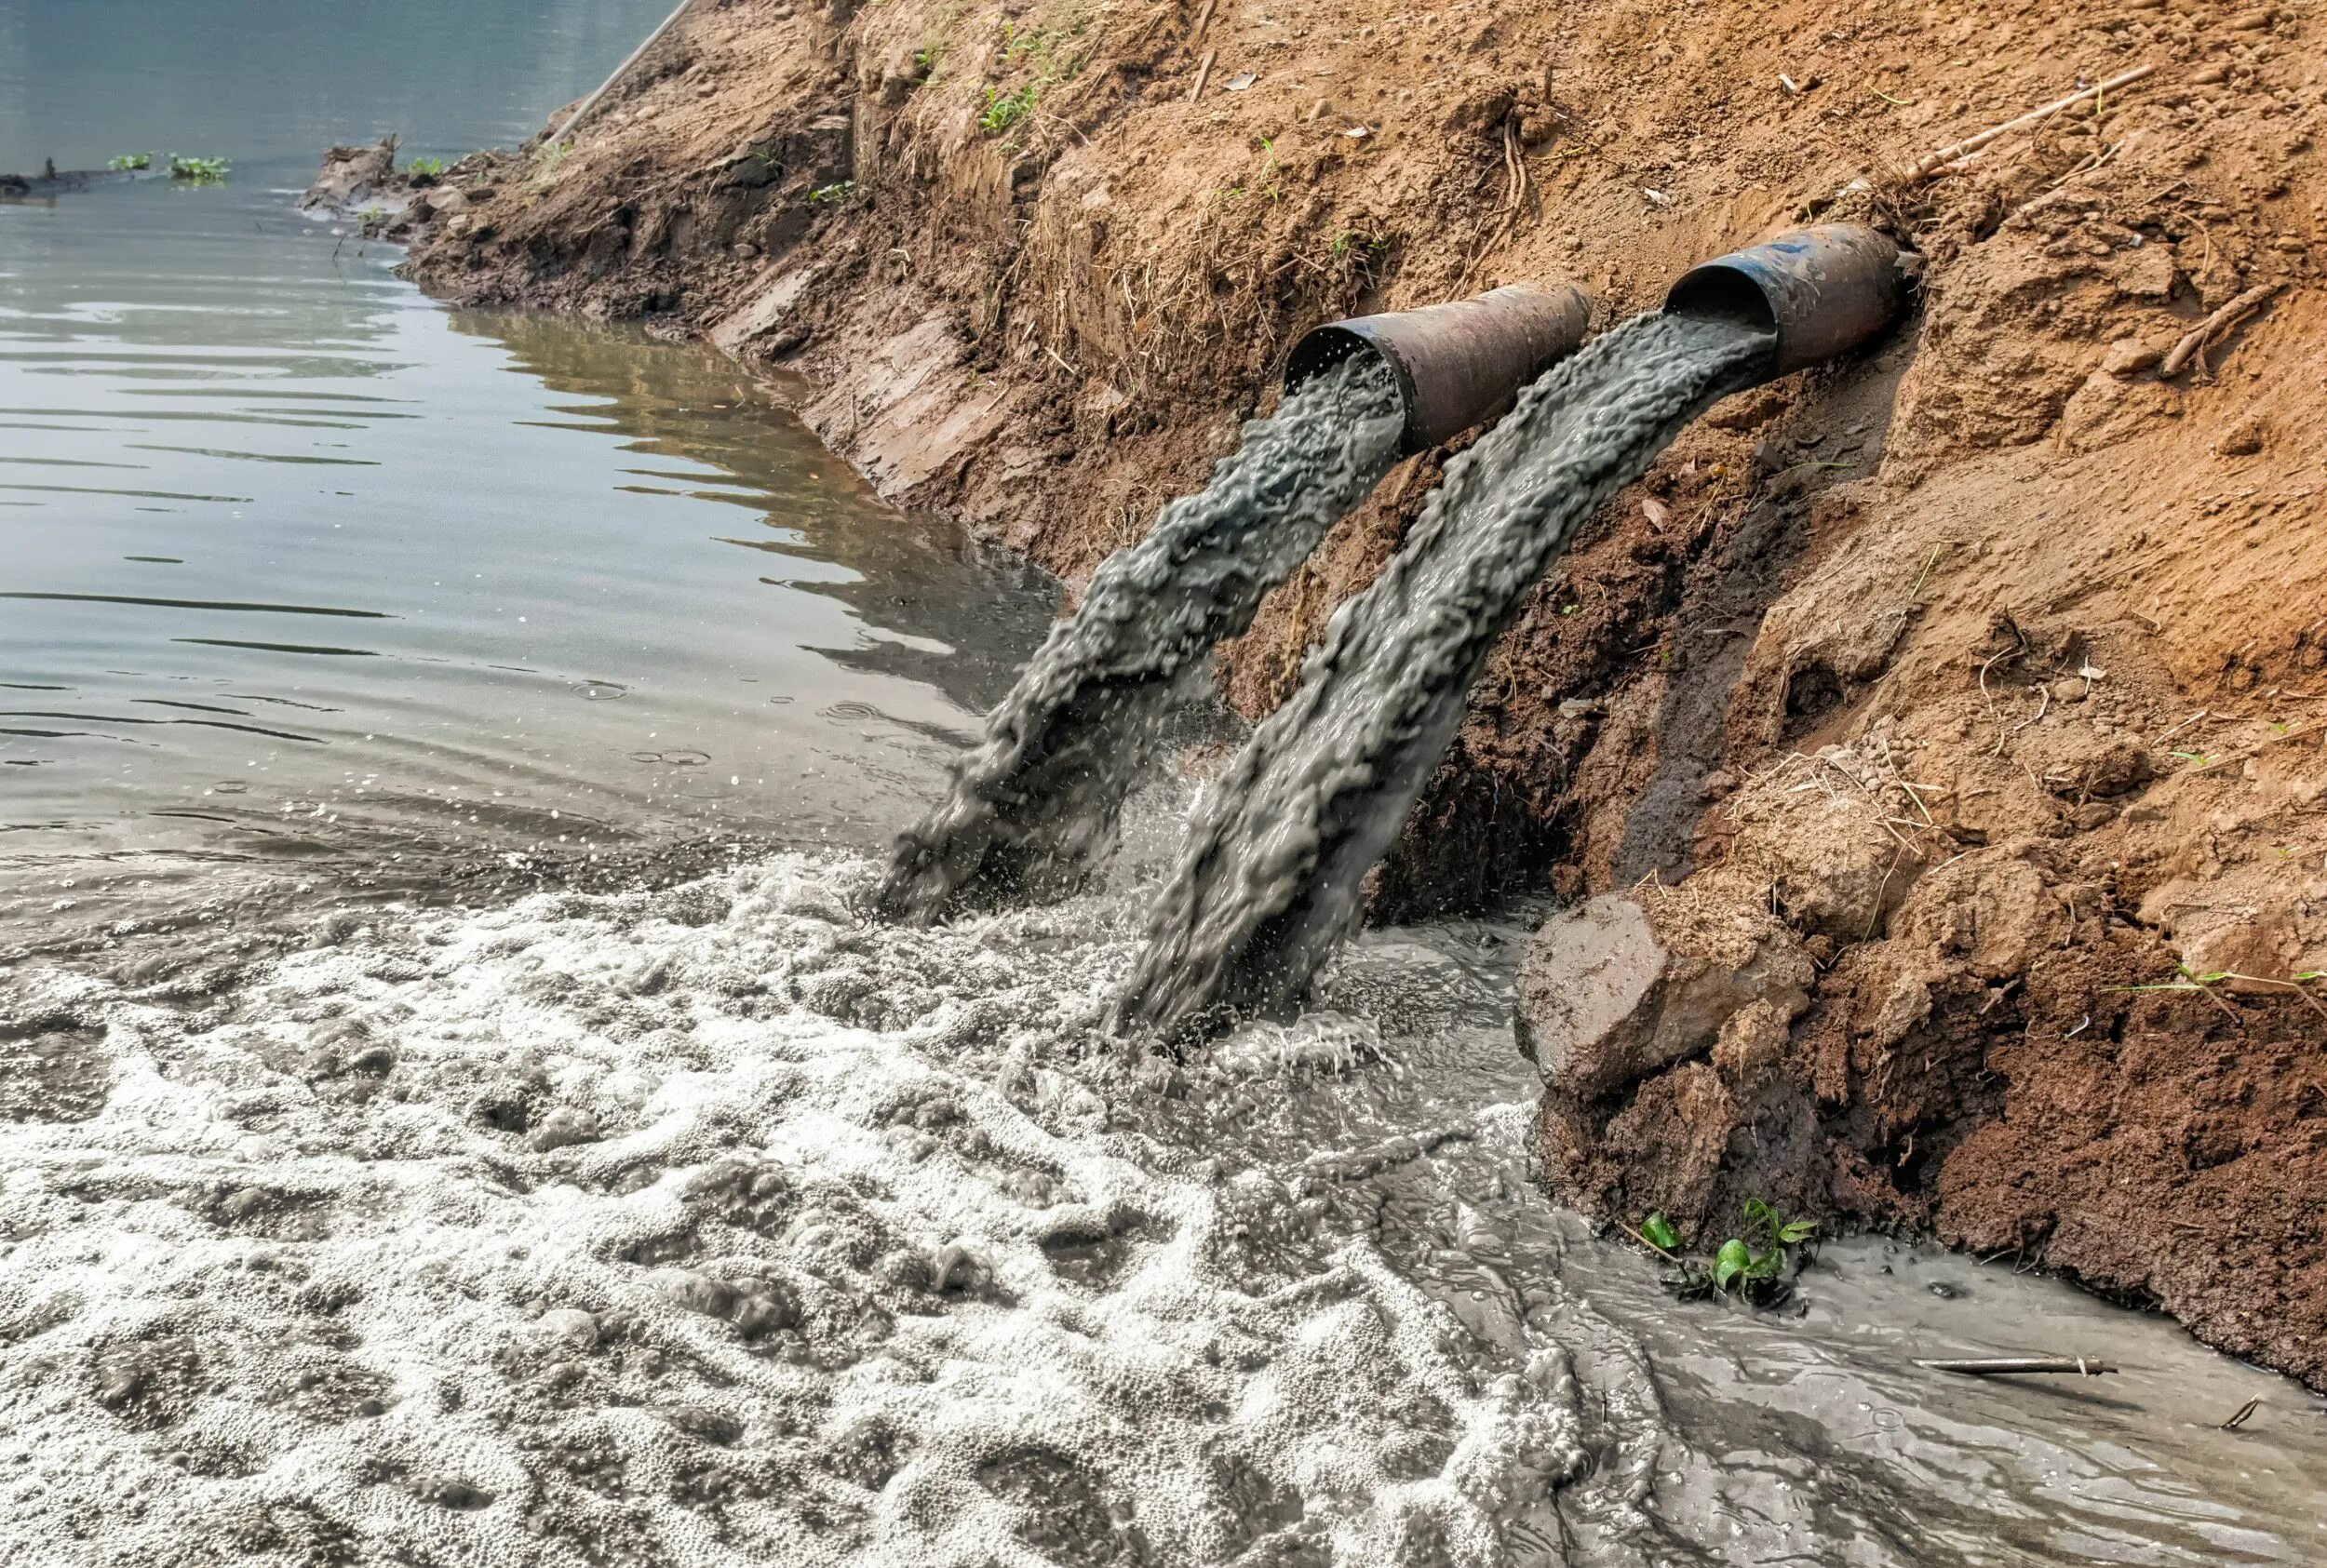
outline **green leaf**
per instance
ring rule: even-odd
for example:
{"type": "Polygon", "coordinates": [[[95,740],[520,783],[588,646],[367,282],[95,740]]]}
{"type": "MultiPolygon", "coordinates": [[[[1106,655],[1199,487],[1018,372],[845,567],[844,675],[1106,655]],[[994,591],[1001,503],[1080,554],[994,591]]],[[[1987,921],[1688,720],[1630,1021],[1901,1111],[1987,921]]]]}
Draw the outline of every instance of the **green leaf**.
{"type": "Polygon", "coordinates": [[[1744,1241],[1732,1238],[1723,1243],[1716,1255],[1715,1263],[1715,1285],[1716,1290],[1728,1290],[1734,1280],[1746,1273],[1752,1265],[1752,1258],[1744,1241]]]}
{"type": "Polygon", "coordinates": [[[1742,1208],[1743,1216],[1748,1225],[1758,1223],[1775,1223],[1777,1213],[1770,1204],[1756,1198],[1749,1198],[1744,1202],[1742,1208]]]}
{"type": "Polygon", "coordinates": [[[1776,1278],[1782,1256],[1782,1251],[1774,1248],[1770,1252],[1753,1254],[1747,1271],[1747,1279],[1754,1280],[1769,1280],[1776,1278]]]}
{"type": "Polygon", "coordinates": [[[1642,1236],[1653,1245],[1669,1252],[1675,1252],[1681,1247],[1681,1240],[1674,1226],[1661,1212],[1648,1214],[1640,1226],[1642,1236]]]}
{"type": "Polygon", "coordinates": [[[1818,1228],[1817,1222],[1804,1220],[1787,1223],[1778,1230],[1777,1239],[1782,1245],[1796,1245],[1810,1239],[1816,1235],[1818,1228]]]}

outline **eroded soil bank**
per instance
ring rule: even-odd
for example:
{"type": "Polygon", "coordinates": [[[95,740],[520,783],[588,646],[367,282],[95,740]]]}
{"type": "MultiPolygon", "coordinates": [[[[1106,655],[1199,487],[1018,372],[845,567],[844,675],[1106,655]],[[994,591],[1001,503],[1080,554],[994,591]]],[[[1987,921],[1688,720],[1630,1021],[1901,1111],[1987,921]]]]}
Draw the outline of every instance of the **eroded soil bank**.
{"type": "MultiPolygon", "coordinates": [[[[1338,314],[1424,303],[1513,280],[1579,279],[1611,320],[1649,305],[1685,264],[1813,215],[1874,217],[1915,242],[1928,261],[1917,314],[1876,355],[1732,399],[1590,528],[1506,640],[1379,890],[1385,912],[1426,914],[1545,882],[1582,903],[1538,939],[1521,1029],[1547,1073],[1544,1158],[1559,1197],[1606,1214],[1727,1225],[1749,1192],[2011,1255],[2178,1315],[2204,1338],[2327,1387],[2327,568],[2318,155],[2327,74],[2309,10],[2141,0],[2092,7],[1611,4],[1396,10],[1354,0],[1129,5],[706,1],[570,142],[465,159],[390,222],[423,283],[451,297],[637,316],[804,374],[814,427],[901,503],[947,510],[1077,580],[1226,450],[1298,331],[1338,314]],[[2092,81],[2147,62],[2157,74],[1919,186],[1886,171],[2092,81]],[[2189,365],[2167,356],[2209,313],[2266,284],[2276,291],[2189,365]]],[[[1444,454],[1411,459],[1276,596],[1221,666],[1230,701],[1257,715],[1283,698],[1325,617],[1393,551],[1444,454]]]]}

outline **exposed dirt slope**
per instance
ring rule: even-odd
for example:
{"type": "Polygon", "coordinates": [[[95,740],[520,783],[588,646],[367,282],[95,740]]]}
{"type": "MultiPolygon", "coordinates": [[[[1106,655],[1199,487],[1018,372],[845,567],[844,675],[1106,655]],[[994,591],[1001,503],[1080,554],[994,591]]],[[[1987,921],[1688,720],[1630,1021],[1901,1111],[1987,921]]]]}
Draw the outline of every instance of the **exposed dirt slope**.
{"type": "MultiPolygon", "coordinates": [[[[1879,218],[1923,248],[1929,287],[1916,319],[1874,357],[1750,394],[1718,409],[1578,544],[1506,641],[1380,891],[1397,912],[1466,904],[1545,878],[1568,894],[1635,889],[1634,959],[1755,978],[1663,1014],[1688,985],[1639,985],[1596,1022],[1556,1017],[1580,938],[1572,920],[1542,939],[1527,1032],[1547,1061],[1546,1165],[1562,1196],[1611,1212],[1727,1224],[1743,1193],[1937,1230],[2170,1308],[2212,1340],[2327,1383],[2327,986],[2299,978],[2327,969],[2327,395],[2318,137],[2327,97],[2319,7],[2132,0],[2096,7],[1622,3],[1403,9],[1355,0],[1153,6],[895,0],[863,12],[729,0],[693,14],[574,144],[469,161],[415,212],[414,273],[441,292],[639,316],[805,372],[814,426],[902,502],[948,508],[1075,578],[1226,450],[1297,332],[1338,313],[1420,303],[1521,278],[1578,278],[1611,317],[1647,306],[1688,262],[1827,211],[1879,218]],[[2138,62],[2158,74],[1914,189],[1886,170],[2138,62]],[[2266,283],[2278,290],[2194,364],[2163,377],[2159,360],[2208,313],[2266,283]],[[2215,982],[2160,992],[2181,965],[2215,982]]],[[[1279,701],[1327,613],[1379,569],[1444,458],[1414,459],[1281,590],[1223,666],[1227,691],[1248,713],[1279,701]]]]}

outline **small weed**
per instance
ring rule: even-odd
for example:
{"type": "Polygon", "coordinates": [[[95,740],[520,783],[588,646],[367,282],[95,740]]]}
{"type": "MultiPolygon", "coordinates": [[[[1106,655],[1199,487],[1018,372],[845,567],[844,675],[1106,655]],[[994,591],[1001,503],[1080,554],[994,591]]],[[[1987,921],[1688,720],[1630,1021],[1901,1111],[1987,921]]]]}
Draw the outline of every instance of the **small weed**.
{"type": "Polygon", "coordinates": [[[429,156],[421,156],[410,159],[406,167],[406,172],[415,175],[437,176],[443,174],[448,167],[445,159],[429,156]]]}
{"type": "Polygon", "coordinates": [[[2217,994],[2214,987],[2233,980],[2293,992],[2313,1011],[2327,1016],[2327,1005],[2309,994],[2307,988],[2310,983],[2327,977],[2327,972],[2313,971],[2299,972],[2283,980],[2232,972],[2194,972],[2185,964],[2176,963],[2174,980],[2158,984],[2113,987],[2122,993],[2183,992],[2200,994],[2235,1021],[2240,1017],[2236,1008],[2217,994]]]}
{"type": "Polygon", "coordinates": [[[115,155],[108,161],[107,168],[118,172],[141,171],[150,168],[153,160],[152,154],[142,153],[115,155]]]}
{"type": "Polygon", "coordinates": [[[985,106],[978,118],[979,128],[989,137],[1000,136],[1025,118],[1032,111],[1037,94],[1037,87],[1030,82],[1008,93],[999,93],[990,84],[984,89],[985,106]]]}
{"type": "Polygon", "coordinates": [[[554,168],[572,152],[572,144],[570,141],[544,144],[536,153],[537,171],[546,173],[554,168]]]}
{"type": "Polygon", "coordinates": [[[807,199],[812,205],[838,205],[843,203],[854,194],[856,189],[855,181],[850,180],[816,188],[809,193],[807,199]]]}
{"type": "Polygon", "coordinates": [[[1814,1241],[1819,1228],[1814,1221],[1786,1219],[1776,1206],[1761,1199],[1748,1199],[1742,1206],[1742,1234],[1724,1240],[1708,1266],[1702,1260],[1683,1254],[1678,1231],[1661,1212],[1648,1214],[1632,1234],[1673,1265],[1662,1283],[1683,1301],[1728,1293],[1756,1307],[1773,1306],[1792,1291],[1785,1277],[1796,1250],[1814,1241]]]}
{"type": "Polygon", "coordinates": [[[225,181],[231,167],[229,160],[218,157],[199,157],[172,154],[169,159],[169,172],[174,181],[195,183],[218,183],[225,181]]]}

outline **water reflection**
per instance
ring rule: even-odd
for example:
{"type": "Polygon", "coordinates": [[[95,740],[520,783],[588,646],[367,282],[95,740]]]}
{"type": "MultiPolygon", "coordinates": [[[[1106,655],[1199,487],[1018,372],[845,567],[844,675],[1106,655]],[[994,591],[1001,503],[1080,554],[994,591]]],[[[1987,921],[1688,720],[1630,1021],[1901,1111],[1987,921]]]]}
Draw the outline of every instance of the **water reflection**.
{"type": "Polygon", "coordinates": [[[219,854],[309,867],[424,855],[535,864],[706,836],[877,844],[934,790],[946,759],[1049,625],[1054,585],[941,522],[894,513],[819,448],[767,388],[710,352],[565,320],[442,311],[391,275],[392,256],[287,213],[288,164],[278,177],[190,192],[154,183],[106,188],[0,219],[0,906],[40,925],[41,891],[70,880],[76,908],[111,878],[149,878],[219,854]]]}

